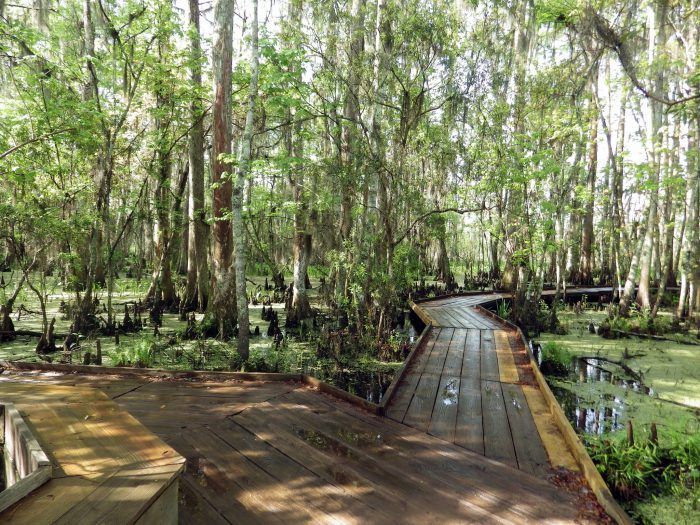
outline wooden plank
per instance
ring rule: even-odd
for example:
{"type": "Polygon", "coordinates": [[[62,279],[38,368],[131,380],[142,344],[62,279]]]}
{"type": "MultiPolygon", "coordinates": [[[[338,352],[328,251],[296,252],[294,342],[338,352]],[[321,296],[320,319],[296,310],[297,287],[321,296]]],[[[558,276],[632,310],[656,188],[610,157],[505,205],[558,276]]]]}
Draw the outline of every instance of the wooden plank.
{"type": "Polygon", "coordinates": [[[426,308],[423,310],[427,311],[429,318],[434,326],[445,327],[449,327],[452,321],[445,315],[445,311],[440,307],[432,307],[430,308],[426,308]]]}
{"type": "Polygon", "coordinates": [[[355,520],[371,520],[375,511],[359,500],[353,498],[340,488],[326,482],[303,465],[295,461],[233,420],[211,430],[229,445],[244,454],[248,460],[254,463],[283,485],[288,487],[295,492],[295,499],[309,506],[317,509],[319,513],[327,515],[330,520],[343,523],[355,520]]]}
{"type": "Polygon", "coordinates": [[[467,333],[467,329],[456,329],[451,340],[441,377],[429,427],[427,433],[454,443],[456,421],[460,388],[460,380],[464,350],[467,333]]]}
{"type": "Polygon", "coordinates": [[[510,428],[519,468],[536,475],[544,475],[548,472],[549,462],[544,446],[538,432],[528,404],[520,385],[501,383],[510,428]]]}
{"type": "Polygon", "coordinates": [[[501,382],[506,383],[517,383],[519,379],[518,371],[515,362],[507,332],[503,330],[494,330],[495,340],[495,346],[498,363],[499,377],[501,382]]]}
{"type": "Polygon", "coordinates": [[[26,414],[25,418],[35,429],[42,446],[56,463],[54,477],[65,475],[104,476],[115,470],[129,465],[154,466],[181,461],[176,452],[151,433],[131,415],[121,410],[102,393],[94,389],[65,387],[57,385],[34,385],[1,383],[0,395],[14,399],[18,407],[26,414]]]}
{"type": "Polygon", "coordinates": [[[481,377],[480,373],[481,365],[481,337],[482,331],[470,328],[466,338],[462,369],[455,435],[455,443],[467,449],[483,455],[484,451],[484,440],[481,389],[481,377]]]}
{"type": "Polygon", "coordinates": [[[403,421],[411,401],[422,372],[431,354],[436,341],[440,335],[441,328],[432,328],[423,349],[416,355],[412,363],[406,373],[404,381],[397,386],[398,390],[391,401],[386,411],[387,416],[399,422],[403,421]]]}
{"type": "Polygon", "coordinates": [[[550,464],[554,467],[562,467],[575,472],[579,470],[578,465],[563,437],[556,425],[544,398],[538,388],[528,385],[522,385],[522,389],[527,401],[529,409],[532,415],[540,437],[548,456],[550,464]]]}
{"type": "Polygon", "coordinates": [[[481,388],[483,419],[485,456],[501,461],[516,468],[518,466],[510,428],[508,421],[504,399],[500,383],[486,380],[482,382],[481,388]]]}
{"type": "Polygon", "coordinates": [[[462,327],[463,323],[455,314],[455,310],[451,308],[447,307],[441,307],[440,310],[441,314],[445,320],[445,326],[450,326],[456,328],[462,327]]]}
{"type": "Polygon", "coordinates": [[[373,521],[381,523],[392,523],[396,516],[404,516],[410,507],[410,503],[399,496],[384,484],[377,484],[366,478],[361,469],[348,462],[349,450],[345,447],[335,446],[323,439],[321,435],[311,432],[299,423],[294,414],[287,416],[289,410],[281,411],[267,402],[233,417],[234,421],[315,474],[326,482],[340,489],[346,494],[345,499],[351,504],[348,498],[356,499],[373,509],[374,515],[373,521]]]}
{"type": "Polygon", "coordinates": [[[91,494],[76,505],[54,522],[57,525],[90,525],[98,521],[102,523],[120,523],[129,522],[143,514],[158,497],[173,481],[177,473],[173,473],[171,468],[165,467],[137,469],[130,468],[121,470],[103,481],[91,494]]]}
{"type": "Polygon", "coordinates": [[[348,392],[342,389],[324,382],[314,377],[304,374],[302,377],[303,383],[316,389],[321,392],[332,395],[338,398],[361,407],[366,410],[376,413],[380,413],[381,410],[379,405],[373,402],[367,400],[359,396],[348,392]]]}
{"type": "MultiPolygon", "coordinates": [[[[279,483],[267,472],[249,460],[242,454],[216,435],[211,429],[203,428],[184,432],[181,438],[206,459],[208,469],[215,468],[223,476],[228,496],[238,500],[249,512],[260,520],[270,523],[313,523],[320,524],[330,521],[303,503],[286,485],[279,483]]],[[[235,514],[224,514],[228,519],[235,520],[235,514]]]]}
{"type": "MultiPolygon", "coordinates": [[[[440,481],[439,477],[428,482],[422,469],[415,474],[403,461],[393,461],[391,453],[377,454],[383,449],[374,436],[368,435],[365,427],[356,421],[350,428],[341,425],[325,417],[321,418],[311,410],[303,411],[299,410],[294,415],[298,423],[314,433],[315,439],[326,440],[334,445],[338,450],[345,450],[346,461],[354,466],[364,477],[407,503],[409,509],[401,516],[401,521],[433,523],[442,522],[465,522],[496,523],[501,522],[492,510],[493,500],[489,500],[487,506],[482,502],[479,494],[458,492],[461,497],[455,498],[454,486],[440,481]]],[[[510,522],[527,522],[517,518],[514,512],[510,522]]]]}
{"type": "Polygon", "coordinates": [[[461,319],[463,319],[463,323],[465,327],[474,328],[484,329],[489,328],[482,320],[479,316],[472,315],[470,307],[466,306],[454,311],[459,313],[461,319]]]}
{"type": "Polygon", "coordinates": [[[197,486],[197,483],[192,480],[191,477],[185,474],[181,477],[179,487],[179,501],[180,503],[178,508],[179,522],[184,524],[193,523],[205,523],[208,525],[227,525],[232,523],[224,518],[215,507],[201,494],[202,488],[197,486]]]}
{"type": "Polygon", "coordinates": [[[480,328],[485,329],[491,329],[499,327],[485,316],[484,316],[475,309],[473,307],[469,307],[466,312],[471,318],[477,320],[474,322],[478,322],[480,328]]]}
{"type": "Polygon", "coordinates": [[[429,425],[443,367],[454,332],[454,328],[445,328],[441,332],[426,363],[403,421],[405,424],[426,432],[429,425]]]}
{"type": "Polygon", "coordinates": [[[575,511],[568,502],[570,496],[558,493],[556,487],[521,472],[455,447],[417,431],[400,426],[387,420],[379,420],[352,408],[329,403],[328,409],[317,415],[318,400],[314,399],[301,391],[296,391],[286,396],[290,401],[299,399],[311,417],[316,417],[319,428],[335,437],[355,452],[371,454],[399,470],[395,476],[425,481],[430,490],[436,490],[451,499],[459,499],[461,503],[489,509],[491,514],[510,523],[515,522],[536,523],[544,520],[542,505],[552,505],[545,511],[549,516],[567,514],[573,519],[575,511]],[[557,494],[554,498],[559,503],[553,503],[551,494],[557,494]],[[362,426],[358,427],[357,419],[361,419],[362,426]]]}
{"type": "Polygon", "coordinates": [[[409,305],[411,308],[421,320],[424,324],[429,325],[435,325],[434,321],[429,315],[427,310],[413,301],[409,300],[409,305]]]}
{"type": "Polygon", "coordinates": [[[150,506],[139,518],[135,525],[177,525],[179,513],[178,507],[179,485],[177,478],[150,506]]]}
{"type": "Polygon", "coordinates": [[[102,374],[150,378],[154,377],[159,378],[186,379],[211,380],[271,381],[301,381],[301,374],[270,373],[264,372],[230,372],[190,371],[143,368],[119,367],[110,367],[90,365],[74,365],[55,363],[45,363],[10,361],[2,360],[0,364],[3,368],[14,370],[38,370],[71,373],[102,374]]]}
{"type": "Polygon", "coordinates": [[[470,328],[474,326],[473,321],[466,316],[463,308],[455,308],[450,311],[451,315],[455,318],[456,322],[455,326],[462,328],[470,328]]]}
{"type": "Polygon", "coordinates": [[[497,354],[496,351],[494,330],[483,330],[481,337],[481,369],[480,374],[482,380],[495,381],[499,381],[500,379],[497,354]]]}
{"type": "Polygon", "coordinates": [[[41,523],[53,523],[74,506],[86,499],[97,488],[97,483],[82,477],[55,478],[32,493],[31,497],[25,497],[14,505],[0,514],[0,523],[18,525],[37,525],[41,523]]]}

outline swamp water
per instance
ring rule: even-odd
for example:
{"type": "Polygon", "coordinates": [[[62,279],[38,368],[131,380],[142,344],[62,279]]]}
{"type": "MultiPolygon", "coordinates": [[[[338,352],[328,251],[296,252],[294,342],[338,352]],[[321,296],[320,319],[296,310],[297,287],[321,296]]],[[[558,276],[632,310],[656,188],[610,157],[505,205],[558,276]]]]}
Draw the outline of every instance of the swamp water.
{"type": "MultiPolygon", "coordinates": [[[[668,399],[662,398],[653,386],[645,383],[643,371],[635,372],[633,378],[623,367],[607,358],[585,357],[573,355],[566,368],[566,374],[557,376],[551,375],[546,377],[552,391],[574,429],[581,434],[598,436],[623,430],[630,419],[633,423],[636,431],[646,434],[652,422],[675,433],[693,435],[700,431],[700,409],[688,407],[668,399]]],[[[531,341],[530,347],[537,361],[541,364],[541,346],[531,341]]],[[[634,370],[633,361],[625,365],[634,370]]]]}

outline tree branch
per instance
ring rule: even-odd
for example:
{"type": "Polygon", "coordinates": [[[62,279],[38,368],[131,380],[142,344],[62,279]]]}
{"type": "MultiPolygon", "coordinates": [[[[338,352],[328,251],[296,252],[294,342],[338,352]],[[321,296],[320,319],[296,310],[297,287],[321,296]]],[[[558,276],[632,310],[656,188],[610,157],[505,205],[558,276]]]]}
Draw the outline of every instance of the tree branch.
{"type": "Polygon", "coordinates": [[[452,212],[462,215],[468,213],[473,213],[490,209],[483,205],[475,208],[460,208],[452,207],[432,210],[423,214],[414,220],[408,228],[404,232],[402,235],[392,242],[392,246],[396,246],[402,242],[408,235],[415,226],[424,221],[430,216],[440,214],[452,212]]]}
{"type": "Polygon", "coordinates": [[[60,130],[54,131],[35,138],[30,139],[20,144],[15,146],[4,152],[0,155],[0,159],[6,157],[23,147],[32,143],[37,142],[58,134],[63,133],[70,131],[74,131],[74,128],[65,128],[60,130]]]}

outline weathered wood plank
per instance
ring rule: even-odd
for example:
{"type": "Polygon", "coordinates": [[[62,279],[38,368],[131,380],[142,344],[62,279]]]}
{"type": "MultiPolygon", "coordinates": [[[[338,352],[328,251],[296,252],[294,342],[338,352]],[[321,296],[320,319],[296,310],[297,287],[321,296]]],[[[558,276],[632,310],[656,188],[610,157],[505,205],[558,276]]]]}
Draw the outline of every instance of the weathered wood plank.
{"type": "Polygon", "coordinates": [[[454,332],[454,328],[444,328],[436,341],[430,356],[422,372],[410,404],[403,421],[405,424],[426,432],[429,425],[443,367],[454,332]]]}
{"type": "MultiPolygon", "coordinates": [[[[325,417],[321,418],[312,411],[297,411],[296,417],[300,425],[314,434],[314,439],[324,441],[343,453],[347,463],[354,465],[367,479],[405,501],[411,514],[411,520],[424,519],[431,523],[446,521],[466,522],[495,523],[499,521],[491,510],[494,500],[490,498],[484,498],[482,494],[472,495],[459,492],[459,497],[455,498],[454,486],[446,483],[438,477],[430,479],[430,483],[426,483],[424,467],[415,472],[411,466],[402,460],[397,461],[389,451],[381,453],[385,448],[379,439],[372,435],[365,426],[355,421],[349,428],[325,417]]],[[[527,523],[524,519],[516,513],[504,512],[511,514],[509,522],[517,523],[527,523]]]]}
{"type": "Polygon", "coordinates": [[[519,380],[519,376],[512,351],[508,333],[503,330],[494,330],[495,340],[495,349],[498,362],[499,376],[500,381],[504,383],[517,383],[519,380]]]}
{"type": "Polygon", "coordinates": [[[513,512],[527,523],[542,521],[541,506],[550,503],[552,497],[566,501],[568,496],[559,493],[557,488],[541,480],[451,445],[425,434],[390,421],[378,419],[351,407],[343,406],[327,400],[325,409],[319,411],[319,400],[298,389],[277,401],[284,402],[288,399],[297,401],[311,413],[316,414],[322,429],[330,433],[351,449],[372,454],[400,468],[401,476],[429,481],[431,486],[457,498],[469,498],[472,504],[486,505],[490,508],[504,509],[504,514],[498,513],[499,517],[519,521],[521,519],[503,515],[513,512]],[[489,476],[486,480],[483,475],[484,462],[488,463],[489,476]],[[534,494],[520,497],[524,486],[534,494]],[[359,428],[357,419],[363,424],[359,428]]]}
{"type": "Polygon", "coordinates": [[[481,337],[482,331],[470,328],[466,338],[461,377],[455,435],[455,443],[479,454],[484,454],[484,440],[481,389],[481,337]]]}
{"type": "Polygon", "coordinates": [[[457,412],[459,398],[461,373],[467,329],[456,329],[451,340],[441,376],[437,394],[432,412],[428,433],[446,440],[454,443],[457,412]]]}
{"type": "Polygon", "coordinates": [[[382,485],[378,485],[365,478],[362,471],[347,462],[347,450],[332,446],[320,436],[305,429],[294,416],[286,416],[284,412],[266,402],[255,408],[244,412],[231,418],[237,423],[295,461],[299,463],[329,484],[343,491],[345,499],[349,498],[360,501],[371,508],[374,514],[374,520],[380,523],[390,523],[393,516],[404,515],[410,508],[408,503],[382,485]]]}
{"type": "Polygon", "coordinates": [[[296,500],[305,502],[320,513],[328,516],[330,520],[343,523],[358,519],[369,520],[375,511],[357,499],[353,498],[338,487],[327,483],[302,464],[295,461],[239,424],[233,419],[215,427],[212,432],[274,478],[280,483],[294,491],[296,500]]]}
{"type": "Polygon", "coordinates": [[[527,401],[540,437],[547,452],[550,464],[555,467],[563,467],[573,471],[578,471],[578,465],[576,461],[554,421],[551,413],[547,405],[544,397],[538,388],[523,384],[522,389],[527,401]]]}
{"type": "Polygon", "coordinates": [[[513,443],[515,450],[519,468],[536,475],[545,475],[549,467],[548,458],[526,399],[520,385],[501,383],[509,424],[513,438],[513,443]]]}
{"type": "Polygon", "coordinates": [[[404,418],[412,399],[422,372],[433,350],[436,341],[440,335],[441,328],[432,328],[423,349],[415,356],[414,360],[406,374],[403,381],[397,386],[398,390],[387,408],[386,415],[392,419],[401,422],[404,418]]]}
{"type": "MultiPolygon", "coordinates": [[[[211,429],[203,428],[182,433],[182,438],[203,457],[206,458],[207,464],[204,470],[215,469],[223,478],[222,482],[226,487],[227,496],[236,499],[250,513],[270,523],[312,523],[321,524],[330,520],[315,509],[309,508],[308,503],[303,501],[284,484],[279,483],[268,473],[216,435],[211,429]]],[[[235,521],[236,514],[225,514],[229,520],[235,521]]]]}
{"type": "Polygon", "coordinates": [[[482,380],[495,381],[499,381],[500,379],[499,369],[495,343],[495,335],[493,330],[483,330],[481,337],[481,369],[480,374],[482,380]]]}
{"type": "Polygon", "coordinates": [[[4,381],[0,382],[0,397],[13,401],[33,430],[52,463],[54,477],[37,490],[0,515],[0,522],[10,520],[14,523],[62,523],[135,522],[173,482],[182,469],[184,459],[171,447],[167,445],[100,391],[91,388],[23,381],[15,383],[4,381]]]}
{"type": "Polygon", "coordinates": [[[490,458],[496,459],[514,467],[518,467],[512,436],[506,412],[505,403],[500,383],[486,380],[481,382],[481,390],[483,417],[485,455],[490,458]]]}

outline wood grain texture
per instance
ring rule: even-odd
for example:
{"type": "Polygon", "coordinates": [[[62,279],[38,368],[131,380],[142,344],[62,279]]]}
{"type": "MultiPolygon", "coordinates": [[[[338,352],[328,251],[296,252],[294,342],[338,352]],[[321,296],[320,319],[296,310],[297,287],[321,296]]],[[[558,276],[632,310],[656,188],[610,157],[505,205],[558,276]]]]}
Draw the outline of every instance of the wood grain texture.
{"type": "Polygon", "coordinates": [[[72,524],[106,522],[134,522],[143,515],[165,490],[175,482],[183,469],[184,458],[145,427],[102,392],[96,389],[47,383],[1,381],[0,386],[0,397],[12,401],[22,413],[50,460],[55,476],[34,492],[0,514],[0,523],[61,523],[72,524]]]}

